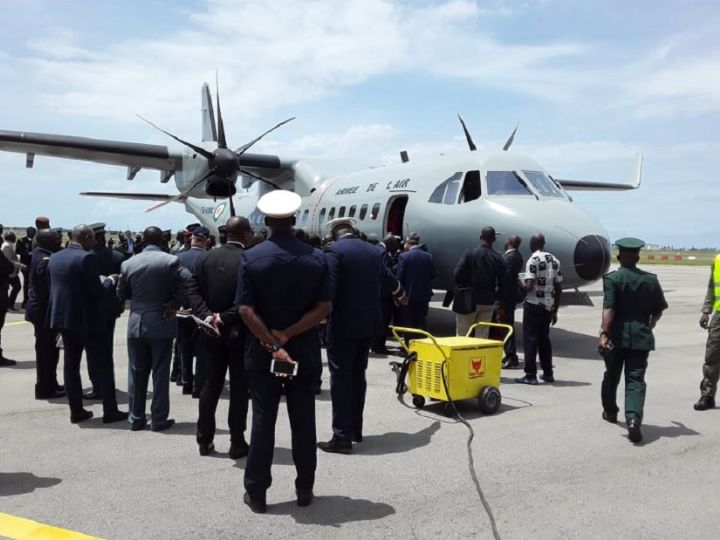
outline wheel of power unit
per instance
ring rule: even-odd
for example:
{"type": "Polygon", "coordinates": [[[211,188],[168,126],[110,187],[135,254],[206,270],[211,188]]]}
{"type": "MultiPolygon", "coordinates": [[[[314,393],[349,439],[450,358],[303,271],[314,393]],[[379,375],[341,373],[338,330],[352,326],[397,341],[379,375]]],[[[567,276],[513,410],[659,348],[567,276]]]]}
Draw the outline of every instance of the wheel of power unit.
{"type": "Polygon", "coordinates": [[[419,395],[413,395],[412,399],[412,403],[414,407],[418,409],[422,409],[424,406],[426,401],[424,397],[419,395]]]}
{"type": "Polygon", "coordinates": [[[486,414],[494,414],[499,408],[501,404],[501,393],[496,387],[488,386],[482,390],[478,399],[479,403],[479,407],[482,412],[486,414]]]}

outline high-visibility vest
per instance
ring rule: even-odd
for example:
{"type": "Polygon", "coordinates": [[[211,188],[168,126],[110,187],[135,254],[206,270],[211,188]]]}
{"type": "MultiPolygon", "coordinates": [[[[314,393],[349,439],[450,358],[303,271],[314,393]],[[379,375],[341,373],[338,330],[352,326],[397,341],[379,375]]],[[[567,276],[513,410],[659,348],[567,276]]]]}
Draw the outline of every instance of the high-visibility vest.
{"type": "Polygon", "coordinates": [[[715,300],[713,308],[715,312],[720,312],[720,254],[718,254],[715,259],[713,273],[715,300]]]}

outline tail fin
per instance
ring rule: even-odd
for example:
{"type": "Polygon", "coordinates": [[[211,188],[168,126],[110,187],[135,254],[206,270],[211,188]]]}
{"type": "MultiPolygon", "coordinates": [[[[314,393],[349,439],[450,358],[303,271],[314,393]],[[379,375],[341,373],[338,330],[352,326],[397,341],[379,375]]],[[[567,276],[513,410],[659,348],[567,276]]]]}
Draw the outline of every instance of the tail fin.
{"type": "Polygon", "coordinates": [[[214,113],[210,91],[208,84],[204,83],[201,91],[202,97],[202,125],[203,129],[202,142],[217,141],[217,132],[214,113]]]}

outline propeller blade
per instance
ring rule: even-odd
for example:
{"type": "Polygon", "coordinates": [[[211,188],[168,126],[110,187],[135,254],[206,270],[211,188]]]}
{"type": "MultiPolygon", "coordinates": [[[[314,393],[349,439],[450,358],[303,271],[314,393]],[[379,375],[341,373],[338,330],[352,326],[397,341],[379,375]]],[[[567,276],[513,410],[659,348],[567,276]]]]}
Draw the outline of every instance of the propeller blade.
{"type": "Polygon", "coordinates": [[[271,181],[264,178],[260,176],[245,169],[239,169],[239,172],[244,175],[246,175],[252,177],[269,185],[275,188],[276,189],[281,189],[280,187],[271,181]]]}
{"type": "Polygon", "coordinates": [[[182,144],[192,149],[196,152],[204,157],[209,160],[214,157],[212,153],[200,147],[183,140],[169,132],[161,128],[155,124],[141,116],[137,115],[139,118],[158,130],[169,136],[182,144]]]}
{"type": "Polygon", "coordinates": [[[503,147],[503,151],[507,151],[513,143],[515,135],[519,126],[519,123],[517,123],[513,131],[503,147]]]}
{"type": "Polygon", "coordinates": [[[460,121],[467,141],[470,151],[474,151],[476,150],[476,146],[473,141],[471,136],[462,117],[458,114],[458,118],[460,121]]]}
{"type": "Polygon", "coordinates": [[[295,119],[295,117],[290,117],[274,126],[251,141],[237,149],[235,153],[239,156],[246,152],[246,151],[265,136],[273,131],[295,119]]]}
{"type": "Polygon", "coordinates": [[[218,77],[216,71],[216,101],[217,105],[218,125],[218,147],[223,149],[227,148],[226,136],[225,135],[224,124],[222,118],[220,103],[219,94],[219,86],[218,77]]]}
{"type": "Polygon", "coordinates": [[[231,218],[236,216],[234,202],[233,203],[232,191],[232,183],[228,178],[228,193],[230,194],[228,197],[230,209],[230,214],[231,218]]]}
{"type": "Polygon", "coordinates": [[[170,198],[169,198],[154,206],[145,210],[146,213],[151,212],[160,208],[172,202],[175,202],[180,200],[186,198],[189,193],[208,178],[213,175],[213,171],[209,171],[206,175],[194,183],[188,188],[170,198]]]}

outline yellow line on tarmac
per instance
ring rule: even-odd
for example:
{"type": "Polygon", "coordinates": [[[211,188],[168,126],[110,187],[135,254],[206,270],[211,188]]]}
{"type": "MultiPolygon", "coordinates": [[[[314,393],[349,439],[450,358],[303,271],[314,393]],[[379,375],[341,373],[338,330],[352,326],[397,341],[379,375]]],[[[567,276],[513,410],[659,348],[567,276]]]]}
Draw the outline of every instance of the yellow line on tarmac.
{"type": "Polygon", "coordinates": [[[11,322],[7,323],[4,325],[5,327],[16,326],[24,324],[28,324],[28,321],[13,321],[15,322],[11,322]]]}
{"type": "Polygon", "coordinates": [[[73,531],[47,525],[27,519],[3,513],[0,513],[0,536],[18,540],[99,540],[98,538],[73,531]]]}

